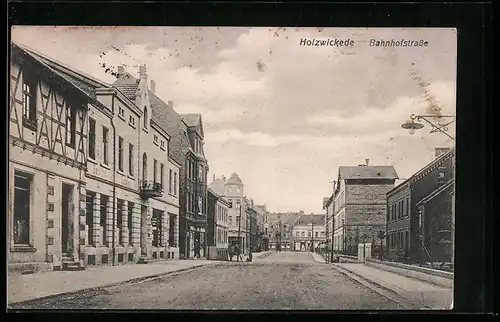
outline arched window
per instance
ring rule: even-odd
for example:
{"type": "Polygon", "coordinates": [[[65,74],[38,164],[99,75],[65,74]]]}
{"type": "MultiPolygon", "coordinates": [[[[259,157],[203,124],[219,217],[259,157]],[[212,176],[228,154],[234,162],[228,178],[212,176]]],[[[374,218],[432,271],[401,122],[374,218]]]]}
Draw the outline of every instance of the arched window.
{"type": "Polygon", "coordinates": [[[147,129],[148,121],[148,111],[146,106],[144,107],[143,120],[144,124],[143,125],[144,128],[147,129]]]}
{"type": "Polygon", "coordinates": [[[143,155],[143,181],[147,181],[147,156],[145,152],[143,155]]]}

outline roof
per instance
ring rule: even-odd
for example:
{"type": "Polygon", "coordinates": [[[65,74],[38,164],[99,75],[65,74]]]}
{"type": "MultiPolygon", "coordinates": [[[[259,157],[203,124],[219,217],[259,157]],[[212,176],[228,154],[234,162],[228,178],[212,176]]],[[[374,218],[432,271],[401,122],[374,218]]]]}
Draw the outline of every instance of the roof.
{"type": "MultiPolygon", "coordinates": [[[[93,101],[97,103],[95,92],[95,88],[102,88],[111,87],[110,85],[96,79],[59,62],[23,45],[20,45],[16,43],[12,43],[13,46],[18,48],[31,57],[43,66],[53,73],[64,79],[64,80],[83,93],[93,101]]],[[[99,102],[98,104],[102,106],[99,102]]]]}
{"type": "Polygon", "coordinates": [[[201,114],[181,114],[181,116],[185,123],[190,127],[194,127],[198,126],[199,123],[201,118],[201,114]]]}
{"type": "Polygon", "coordinates": [[[113,85],[115,87],[121,92],[130,100],[135,103],[136,95],[139,85],[139,80],[134,78],[130,73],[125,73],[121,75],[120,75],[113,85]]]}
{"type": "Polygon", "coordinates": [[[321,214],[317,214],[309,215],[304,214],[299,217],[293,225],[294,226],[306,226],[311,224],[312,223],[316,226],[324,226],[325,224],[325,215],[321,214]]]}
{"type": "Polygon", "coordinates": [[[454,182],[454,179],[450,179],[450,180],[436,189],[424,198],[417,203],[416,206],[418,206],[422,204],[424,204],[435,198],[435,197],[439,195],[443,192],[452,187],[454,182]]]}
{"type": "Polygon", "coordinates": [[[228,206],[231,204],[225,198],[223,195],[217,193],[217,192],[210,188],[209,189],[208,187],[207,192],[212,194],[213,195],[220,201],[224,204],[228,206]]]}
{"type": "Polygon", "coordinates": [[[339,166],[339,176],[340,180],[357,179],[397,179],[399,178],[393,166],[339,166]]]}
{"type": "Polygon", "coordinates": [[[281,219],[282,224],[285,225],[292,226],[295,222],[300,216],[302,214],[298,213],[272,213],[268,214],[268,222],[270,225],[275,222],[276,222],[281,219]]]}
{"type": "Polygon", "coordinates": [[[219,178],[217,178],[207,187],[219,195],[224,196],[225,194],[225,183],[223,179],[219,178]]]}
{"type": "Polygon", "coordinates": [[[243,185],[243,183],[242,181],[237,174],[238,173],[233,173],[229,179],[227,180],[226,184],[232,184],[243,185]]]}
{"type": "Polygon", "coordinates": [[[429,168],[439,163],[446,158],[452,154],[455,153],[455,146],[448,151],[440,155],[432,161],[423,167],[418,171],[407,179],[392,189],[387,192],[387,196],[397,191],[402,187],[408,184],[410,181],[424,172],[429,168]]]}

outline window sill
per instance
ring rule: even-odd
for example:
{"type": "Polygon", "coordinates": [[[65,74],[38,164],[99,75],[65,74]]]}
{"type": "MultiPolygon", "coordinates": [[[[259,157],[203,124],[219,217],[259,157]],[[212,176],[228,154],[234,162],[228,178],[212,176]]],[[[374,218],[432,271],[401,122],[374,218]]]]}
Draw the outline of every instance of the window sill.
{"type": "Polygon", "coordinates": [[[134,176],[129,174],[128,176],[127,174],[127,177],[133,180],[135,180],[135,177],[134,176]]]}
{"type": "Polygon", "coordinates": [[[136,126],[133,124],[129,122],[129,126],[135,129],[136,129],[136,126]]]}
{"type": "Polygon", "coordinates": [[[177,195],[170,193],[168,193],[168,195],[174,198],[177,198],[177,195]]]}
{"type": "Polygon", "coordinates": [[[37,251],[37,249],[32,246],[28,245],[16,245],[13,247],[11,247],[10,251],[13,252],[29,253],[33,253],[37,251]]]}
{"type": "Polygon", "coordinates": [[[143,127],[142,130],[146,133],[150,133],[147,131],[149,130],[143,127]]]}
{"type": "Polygon", "coordinates": [[[96,165],[99,163],[94,159],[89,156],[87,157],[87,161],[88,161],[96,165]]]}
{"type": "Polygon", "coordinates": [[[110,167],[104,163],[101,163],[100,166],[108,170],[110,170],[110,167]]]}
{"type": "Polygon", "coordinates": [[[118,113],[118,117],[123,121],[126,121],[124,116],[123,116],[119,114],[118,113]]]}
{"type": "Polygon", "coordinates": [[[154,142],[153,140],[153,144],[157,146],[159,145],[158,142],[154,142]]]}
{"type": "Polygon", "coordinates": [[[116,172],[121,175],[125,177],[127,176],[123,171],[119,170],[116,171],[116,172]]]}

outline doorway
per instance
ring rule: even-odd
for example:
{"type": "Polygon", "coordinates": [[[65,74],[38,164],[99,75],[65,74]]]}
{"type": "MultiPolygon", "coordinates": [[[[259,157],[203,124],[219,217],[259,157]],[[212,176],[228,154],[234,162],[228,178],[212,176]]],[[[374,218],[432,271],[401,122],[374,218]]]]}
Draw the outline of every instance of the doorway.
{"type": "Polygon", "coordinates": [[[61,250],[63,254],[68,254],[72,251],[73,245],[72,240],[73,222],[72,218],[73,212],[73,186],[68,184],[62,183],[62,193],[61,204],[62,208],[61,217],[61,250]]]}

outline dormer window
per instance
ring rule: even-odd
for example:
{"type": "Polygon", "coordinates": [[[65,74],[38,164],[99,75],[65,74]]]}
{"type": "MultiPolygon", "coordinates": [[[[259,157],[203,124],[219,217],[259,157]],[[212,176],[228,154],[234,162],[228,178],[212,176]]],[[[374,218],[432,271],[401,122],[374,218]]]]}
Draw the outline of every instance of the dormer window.
{"type": "Polygon", "coordinates": [[[144,107],[143,120],[143,128],[146,129],[148,128],[148,110],[146,106],[144,107]]]}

